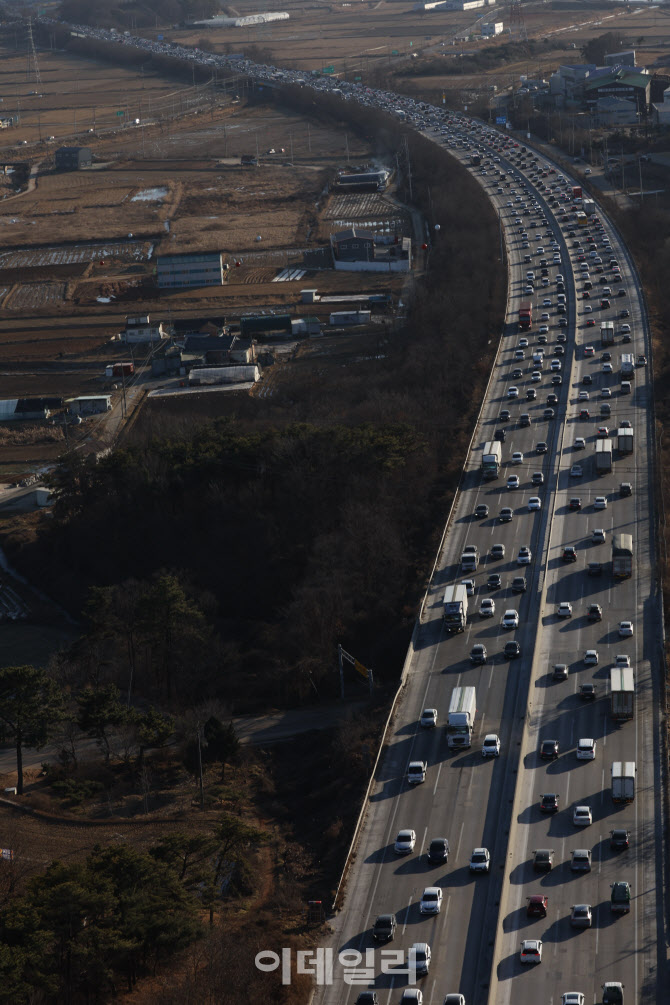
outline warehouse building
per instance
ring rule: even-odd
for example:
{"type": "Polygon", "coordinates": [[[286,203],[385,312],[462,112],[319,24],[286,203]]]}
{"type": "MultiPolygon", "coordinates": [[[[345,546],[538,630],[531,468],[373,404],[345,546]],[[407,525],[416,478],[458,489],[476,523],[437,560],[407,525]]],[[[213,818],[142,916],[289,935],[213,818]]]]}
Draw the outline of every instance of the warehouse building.
{"type": "Polygon", "coordinates": [[[651,78],[649,74],[623,67],[618,67],[603,72],[597,71],[589,76],[584,85],[585,102],[591,107],[595,107],[599,99],[613,97],[626,99],[635,105],[636,112],[642,115],[646,115],[650,100],[651,78]]]}
{"type": "Polygon", "coordinates": [[[224,285],[224,268],[223,257],[220,252],[210,252],[208,253],[191,253],[157,256],[157,281],[159,288],[181,288],[215,286],[224,285]]]}
{"type": "Polygon", "coordinates": [[[111,395],[87,395],[65,400],[71,414],[78,415],[92,415],[106,412],[112,410],[111,395]]]}
{"type": "Polygon", "coordinates": [[[78,170],[92,166],[92,156],[90,148],[84,147],[60,147],[55,152],[55,166],[57,170],[78,170]]]}
{"type": "Polygon", "coordinates": [[[0,421],[4,422],[8,421],[27,420],[38,421],[47,419],[51,413],[52,407],[58,407],[55,402],[62,403],[62,399],[30,398],[21,398],[17,399],[8,399],[0,400],[0,421]]]}

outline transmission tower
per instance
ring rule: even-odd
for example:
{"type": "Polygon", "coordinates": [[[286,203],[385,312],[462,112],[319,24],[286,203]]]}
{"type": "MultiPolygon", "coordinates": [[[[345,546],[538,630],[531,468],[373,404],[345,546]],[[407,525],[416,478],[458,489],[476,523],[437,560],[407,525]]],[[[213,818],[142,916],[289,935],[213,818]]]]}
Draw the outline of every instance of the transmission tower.
{"type": "Polygon", "coordinates": [[[38,85],[42,84],[37,55],[32,29],[32,21],[28,19],[27,33],[28,37],[35,81],[38,85]]]}
{"type": "Polygon", "coordinates": [[[522,6],[520,0],[513,0],[510,4],[510,33],[511,37],[519,41],[528,41],[528,36],[522,6]]]}

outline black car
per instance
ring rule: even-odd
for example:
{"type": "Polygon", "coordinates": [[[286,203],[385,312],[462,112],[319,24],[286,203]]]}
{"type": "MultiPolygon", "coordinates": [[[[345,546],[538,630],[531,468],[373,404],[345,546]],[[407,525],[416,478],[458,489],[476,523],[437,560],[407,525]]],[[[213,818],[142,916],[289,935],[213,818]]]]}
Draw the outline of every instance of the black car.
{"type": "Polygon", "coordinates": [[[540,811],[547,813],[554,813],[559,811],[559,795],[555,793],[541,794],[540,811]]]}
{"type": "Polygon", "coordinates": [[[588,562],[587,572],[590,577],[597,577],[602,575],[602,563],[598,562],[588,562]]]}
{"type": "Polygon", "coordinates": [[[587,373],[583,375],[582,382],[585,385],[591,385],[593,384],[593,380],[592,375],[587,373]]]}
{"type": "Polygon", "coordinates": [[[591,683],[585,683],[580,685],[579,694],[580,698],[587,700],[594,700],[596,697],[596,688],[595,684],[591,683]]]}
{"type": "Polygon", "coordinates": [[[487,650],[483,644],[478,643],[473,646],[470,655],[470,662],[475,665],[484,665],[487,661],[487,650]]]}
{"type": "Polygon", "coordinates": [[[610,830],[610,848],[613,850],[624,850],[629,848],[629,831],[624,828],[619,829],[610,830]]]}
{"type": "Polygon", "coordinates": [[[512,659],[520,657],[521,653],[521,648],[519,643],[515,641],[506,642],[503,653],[505,659],[512,659]]]}
{"type": "Polygon", "coordinates": [[[550,739],[548,740],[542,740],[540,747],[540,758],[553,760],[559,757],[560,744],[558,740],[550,739]]]}
{"type": "Polygon", "coordinates": [[[569,562],[573,562],[577,561],[576,549],[572,546],[567,546],[563,548],[563,553],[562,555],[563,561],[569,562]]]}
{"type": "Polygon", "coordinates": [[[502,583],[500,574],[494,573],[496,574],[490,574],[487,579],[486,585],[488,589],[497,589],[501,588],[502,583]]]}
{"type": "Polygon", "coordinates": [[[536,445],[536,453],[541,454],[546,453],[548,448],[547,447],[547,443],[544,441],[539,441],[536,445]]]}
{"type": "Polygon", "coordinates": [[[602,357],[602,361],[605,362],[611,362],[612,358],[612,356],[611,352],[607,351],[603,353],[602,357]]]}
{"type": "Polygon", "coordinates": [[[623,309],[619,311],[619,317],[622,318],[627,318],[631,315],[628,309],[623,309]]]}
{"type": "Polygon", "coordinates": [[[569,509],[574,511],[581,510],[581,499],[577,497],[574,497],[569,500],[569,509]]]}
{"type": "Polygon", "coordinates": [[[506,429],[498,429],[495,433],[494,439],[498,441],[505,442],[506,438],[506,429]]]}
{"type": "Polygon", "coordinates": [[[379,1005],[379,999],[376,991],[363,991],[357,996],[356,1005],[379,1005]]]}
{"type": "Polygon", "coordinates": [[[632,483],[627,482],[620,483],[619,493],[620,497],[626,497],[632,495],[632,483]]]}
{"type": "Polygon", "coordinates": [[[548,872],[552,870],[553,866],[554,853],[553,849],[539,849],[534,852],[533,867],[535,872],[548,872]]]}
{"type": "Polygon", "coordinates": [[[449,848],[449,841],[445,838],[436,838],[431,840],[427,854],[428,861],[434,864],[441,864],[448,862],[449,848]]]}
{"type": "Polygon", "coordinates": [[[479,504],[475,510],[474,516],[478,519],[482,519],[488,517],[489,511],[488,505],[484,504],[479,504]]]}
{"type": "Polygon", "coordinates": [[[396,929],[396,919],[394,914],[381,914],[375,921],[372,932],[374,939],[379,942],[386,942],[391,941],[394,937],[396,929]]]}
{"type": "Polygon", "coordinates": [[[511,587],[514,592],[525,592],[527,588],[527,582],[525,577],[521,576],[517,576],[512,579],[511,587]]]}
{"type": "Polygon", "coordinates": [[[500,421],[509,421],[511,413],[508,409],[502,409],[499,417],[500,421]]]}

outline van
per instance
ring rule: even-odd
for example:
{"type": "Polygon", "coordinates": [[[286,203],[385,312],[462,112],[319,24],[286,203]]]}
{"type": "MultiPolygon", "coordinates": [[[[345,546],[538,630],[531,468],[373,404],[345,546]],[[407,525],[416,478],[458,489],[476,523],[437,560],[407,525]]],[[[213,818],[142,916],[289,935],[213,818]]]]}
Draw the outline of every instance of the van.
{"type": "Polygon", "coordinates": [[[621,394],[631,394],[631,381],[622,381],[620,386],[621,394]]]}
{"type": "Polygon", "coordinates": [[[523,349],[516,349],[515,352],[514,356],[515,360],[524,360],[525,356],[523,349]]]}
{"type": "Polygon", "coordinates": [[[533,367],[538,370],[542,370],[544,361],[544,355],[539,353],[533,353],[533,367]]]}

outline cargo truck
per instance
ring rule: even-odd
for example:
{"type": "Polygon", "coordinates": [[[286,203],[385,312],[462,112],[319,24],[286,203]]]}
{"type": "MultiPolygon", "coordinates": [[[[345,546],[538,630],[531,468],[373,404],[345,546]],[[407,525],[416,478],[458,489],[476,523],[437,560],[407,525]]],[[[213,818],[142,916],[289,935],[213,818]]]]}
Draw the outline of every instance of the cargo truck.
{"type": "Polygon", "coordinates": [[[446,629],[451,633],[464,631],[467,621],[468,606],[467,589],[463,584],[446,586],[443,603],[443,616],[446,629]]]}
{"type": "Polygon", "coordinates": [[[628,720],[634,717],[635,694],[634,679],[634,673],[632,668],[616,667],[610,670],[610,709],[612,718],[616,720],[628,720]]]}
{"type": "Polygon", "coordinates": [[[489,441],[485,443],[482,458],[482,475],[485,480],[498,478],[500,470],[502,455],[502,450],[500,441],[489,441]]]}
{"type": "Polygon", "coordinates": [[[476,713],[476,691],[474,687],[455,687],[452,692],[447,721],[447,743],[450,748],[470,748],[476,713]]]}
{"type": "Polygon", "coordinates": [[[601,323],[601,343],[603,347],[609,346],[614,344],[615,340],[614,321],[606,321],[601,323]]]}
{"type": "Polygon", "coordinates": [[[518,322],[520,330],[526,330],[530,328],[532,324],[532,303],[529,301],[522,301],[519,310],[519,320],[518,322]]]}
{"type": "Polygon", "coordinates": [[[476,545],[467,545],[463,553],[461,560],[461,567],[463,572],[474,572],[477,570],[479,562],[479,552],[476,545]]]}
{"type": "Polygon", "coordinates": [[[476,153],[472,153],[470,156],[471,166],[479,166],[481,163],[481,158],[480,154],[476,153]]]}
{"type": "Polygon", "coordinates": [[[582,195],[583,195],[581,186],[573,186],[572,189],[573,201],[581,203],[582,199],[582,195]]]}
{"type": "Polygon", "coordinates": [[[615,533],[612,539],[612,555],[613,573],[614,577],[619,579],[632,577],[633,545],[632,534],[622,533],[615,533]]]}
{"type": "Polygon", "coordinates": [[[636,767],[635,762],[623,762],[617,761],[612,763],[611,774],[612,796],[613,802],[618,803],[629,803],[634,800],[635,792],[635,783],[636,767]]]}
{"type": "Polygon", "coordinates": [[[635,374],[635,363],[634,356],[629,353],[622,353],[620,360],[620,374],[622,380],[630,380],[634,378],[635,374]]]}
{"type": "Polygon", "coordinates": [[[631,427],[622,427],[617,430],[617,445],[618,451],[622,454],[629,454],[634,452],[634,429],[631,427]]]}
{"type": "Polygon", "coordinates": [[[613,448],[611,439],[606,438],[596,440],[596,474],[601,475],[612,472],[612,452],[613,448]]]}
{"type": "Polygon", "coordinates": [[[591,199],[587,197],[583,197],[582,202],[582,208],[589,219],[595,214],[596,209],[595,202],[591,199]]]}

